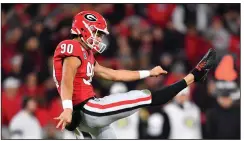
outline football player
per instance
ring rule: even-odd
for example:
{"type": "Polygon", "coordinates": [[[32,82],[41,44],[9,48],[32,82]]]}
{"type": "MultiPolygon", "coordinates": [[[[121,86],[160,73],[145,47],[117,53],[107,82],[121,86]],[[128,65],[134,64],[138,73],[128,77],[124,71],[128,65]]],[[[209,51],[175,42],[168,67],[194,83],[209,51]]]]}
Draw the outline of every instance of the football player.
{"type": "Polygon", "coordinates": [[[77,130],[89,133],[93,138],[102,139],[115,139],[116,135],[110,126],[110,124],[119,119],[129,116],[137,111],[140,107],[161,105],[166,103],[174,97],[178,93],[192,83],[200,81],[204,79],[209,71],[213,66],[216,54],[214,50],[210,49],[203,58],[191,72],[181,80],[171,85],[153,92],[146,90],[133,90],[126,93],[120,93],[111,95],[101,98],[97,98],[91,83],[94,75],[101,78],[114,81],[133,81],[146,78],[147,77],[155,77],[163,74],[167,74],[167,71],[163,70],[159,65],[150,70],[141,70],[137,71],[123,70],[114,70],[100,65],[95,59],[93,53],[95,51],[101,53],[106,49],[106,45],[103,41],[103,36],[108,35],[109,34],[106,21],[99,13],[92,11],[83,11],[74,16],[72,25],[71,34],[74,39],[61,41],[57,46],[55,51],[53,60],[54,64],[53,69],[53,77],[62,100],[63,112],[57,117],[54,119],[58,120],[57,128],[61,127],[73,131],[77,131],[77,130]]]}

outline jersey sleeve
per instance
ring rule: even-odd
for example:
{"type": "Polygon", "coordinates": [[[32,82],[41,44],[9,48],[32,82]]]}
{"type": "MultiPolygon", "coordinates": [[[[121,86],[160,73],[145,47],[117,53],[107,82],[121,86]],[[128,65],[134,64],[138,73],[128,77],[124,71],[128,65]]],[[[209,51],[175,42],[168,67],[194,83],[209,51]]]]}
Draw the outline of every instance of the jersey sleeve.
{"type": "Polygon", "coordinates": [[[72,40],[66,40],[61,42],[60,42],[57,47],[55,51],[55,57],[61,58],[63,59],[67,57],[78,57],[81,61],[82,59],[83,53],[81,45],[77,42],[72,40]]]}

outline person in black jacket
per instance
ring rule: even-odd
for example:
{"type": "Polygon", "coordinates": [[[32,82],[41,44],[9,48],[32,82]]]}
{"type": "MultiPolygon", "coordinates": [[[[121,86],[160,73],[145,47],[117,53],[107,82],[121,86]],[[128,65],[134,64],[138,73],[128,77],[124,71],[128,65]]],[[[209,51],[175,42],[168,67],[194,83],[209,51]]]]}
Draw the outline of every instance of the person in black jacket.
{"type": "Polygon", "coordinates": [[[217,87],[217,92],[216,94],[217,98],[217,102],[216,106],[208,111],[207,111],[206,132],[206,137],[209,139],[240,139],[240,102],[239,104],[240,93],[239,89],[235,88],[228,88],[228,86],[235,86],[235,83],[226,81],[221,81],[216,85],[217,87]]]}

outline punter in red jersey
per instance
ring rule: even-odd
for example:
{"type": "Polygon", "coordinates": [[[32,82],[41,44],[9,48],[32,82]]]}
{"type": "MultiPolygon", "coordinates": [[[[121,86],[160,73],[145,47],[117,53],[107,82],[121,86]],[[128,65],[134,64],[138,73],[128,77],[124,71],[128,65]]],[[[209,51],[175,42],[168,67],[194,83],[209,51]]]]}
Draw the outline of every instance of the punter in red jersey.
{"type": "Polygon", "coordinates": [[[73,39],[71,40],[65,40],[59,43],[55,51],[54,58],[53,74],[56,85],[62,100],[63,107],[64,111],[59,115],[61,116],[54,118],[59,121],[57,128],[61,126],[71,131],[82,131],[90,133],[93,138],[104,139],[116,138],[116,136],[110,125],[110,124],[119,119],[129,116],[137,111],[140,107],[161,105],[166,103],[174,97],[179,92],[192,83],[202,80],[213,66],[215,61],[216,52],[211,48],[208,52],[192,71],[183,79],[171,85],[154,92],[151,92],[147,90],[133,90],[126,93],[120,93],[111,95],[101,98],[96,98],[96,95],[91,84],[93,75],[104,79],[116,81],[132,81],[142,79],[151,76],[157,76],[168,73],[159,66],[157,66],[151,70],[132,71],[128,70],[115,70],[101,66],[95,59],[93,55],[93,50],[101,53],[106,49],[106,45],[103,42],[102,37],[108,34],[107,25],[105,19],[99,13],[92,11],[84,11],[79,13],[74,17],[71,32],[73,39]]]}
{"type": "MultiPolygon", "coordinates": [[[[82,44],[75,40],[63,40],[58,46],[55,52],[54,57],[54,69],[53,75],[54,73],[54,79],[59,93],[61,93],[61,88],[60,86],[62,78],[62,72],[66,69],[63,69],[64,58],[67,58],[67,60],[71,60],[73,64],[74,63],[80,64],[77,68],[75,76],[71,76],[69,77],[74,77],[73,84],[73,95],[72,100],[74,105],[78,104],[91,97],[94,97],[95,95],[93,88],[91,84],[92,78],[94,74],[94,69],[95,61],[92,50],[85,50],[82,46],[82,44]]],[[[71,64],[67,64],[70,65],[67,67],[72,67],[71,64]]],[[[70,73],[67,74],[70,75],[70,73]]],[[[69,62],[71,61],[66,61],[69,62]]]]}

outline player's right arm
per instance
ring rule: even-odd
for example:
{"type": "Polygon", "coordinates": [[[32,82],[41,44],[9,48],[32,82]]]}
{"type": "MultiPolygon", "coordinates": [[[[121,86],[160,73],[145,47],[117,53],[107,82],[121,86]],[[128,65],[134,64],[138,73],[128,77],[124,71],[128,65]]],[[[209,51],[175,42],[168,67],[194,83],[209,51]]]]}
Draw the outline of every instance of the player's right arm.
{"type": "Polygon", "coordinates": [[[64,41],[59,44],[55,52],[56,55],[55,56],[63,59],[62,68],[62,78],[60,82],[60,94],[62,101],[63,109],[64,109],[60,116],[55,118],[57,120],[59,120],[59,122],[56,127],[58,129],[61,124],[63,130],[67,124],[71,122],[73,109],[72,99],[73,93],[73,81],[74,81],[77,70],[80,66],[81,65],[81,61],[79,57],[80,53],[81,55],[81,50],[80,45],[73,41],[67,40],[68,41],[64,41]]]}
{"type": "Polygon", "coordinates": [[[73,84],[74,78],[76,74],[76,72],[78,68],[81,64],[80,58],[79,60],[77,57],[68,57],[64,59],[62,75],[61,86],[61,97],[62,101],[67,100],[72,100],[73,90],[73,84]]]}
{"type": "Polygon", "coordinates": [[[158,76],[162,74],[167,74],[167,71],[163,70],[160,66],[157,66],[150,70],[146,71],[140,71],[122,70],[116,70],[105,67],[101,65],[97,62],[96,62],[94,70],[95,74],[95,75],[99,77],[107,80],[118,81],[125,81],[125,82],[138,80],[144,78],[151,76],[158,76]]]}
{"type": "MultiPolygon", "coordinates": [[[[66,102],[70,102],[72,107],[73,84],[74,78],[76,74],[76,72],[78,68],[81,64],[81,61],[76,57],[68,57],[64,59],[62,75],[61,86],[61,97],[63,104],[63,106],[65,105],[64,103],[66,102]]],[[[56,128],[59,128],[60,125],[62,125],[62,130],[64,129],[66,125],[70,123],[72,118],[72,114],[73,110],[72,109],[67,107],[67,108],[64,107],[64,110],[59,117],[55,118],[55,119],[59,120],[59,122],[56,128]]]]}

